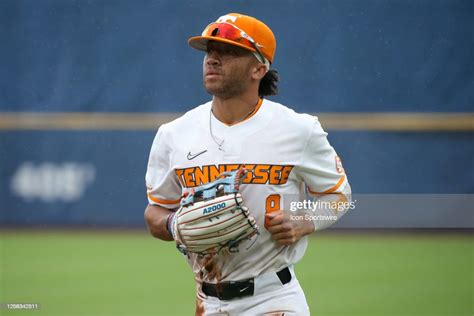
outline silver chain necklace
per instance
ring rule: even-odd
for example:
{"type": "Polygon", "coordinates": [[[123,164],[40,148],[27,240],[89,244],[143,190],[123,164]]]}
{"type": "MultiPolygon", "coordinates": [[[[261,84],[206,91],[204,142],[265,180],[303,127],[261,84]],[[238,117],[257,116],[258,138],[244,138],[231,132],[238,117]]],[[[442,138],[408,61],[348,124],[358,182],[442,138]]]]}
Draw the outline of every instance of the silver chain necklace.
{"type": "Polygon", "coordinates": [[[209,124],[210,134],[214,142],[218,145],[218,149],[221,151],[225,151],[224,150],[222,147],[225,140],[226,139],[222,139],[222,141],[220,142],[217,140],[212,131],[212,116],[213,112],[211,107],[209,118],[209,124]]]}
{"type": "MultiPolygon", "coordinates": [[[[219,150],[225,152],[224,148],[223,150],[223,145],[225,141],[225,139],[222,139],[222,141],[220,143],[217,138],[212,131],[212,117],[213,113],[212,106],[211,107],[209,117],[209,126],[210,134],[213,140],[218,147],[219,150]]],[[[233,124],[235,124],[239,123],[243,121],[252,114],[255,110],[259,102],[257,102],[257,104],[252,108],[250,112],[249,112],[241,119],[235,123],[233,124]]]]}

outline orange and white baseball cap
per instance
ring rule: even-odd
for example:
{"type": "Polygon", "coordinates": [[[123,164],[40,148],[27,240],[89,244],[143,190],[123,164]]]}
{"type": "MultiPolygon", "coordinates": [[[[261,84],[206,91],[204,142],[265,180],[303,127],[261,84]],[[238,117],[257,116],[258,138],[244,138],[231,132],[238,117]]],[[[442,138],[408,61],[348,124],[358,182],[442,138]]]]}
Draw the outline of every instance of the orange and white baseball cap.
{"type": "Polygon", "coordinates": [[[253,17],[236,13],[230,13],[220,17],[214,22],[208,25],[203,31],[201,36],[191,37],[188,41],[189,45],[194,48],[203,51],[207,51],[207,44],[210,40],[217,41],[241,47],[254,53],[257,59],[268,66],[273,62],[276,46],[276,39],[271,29],[261,21],[253,17]]]}

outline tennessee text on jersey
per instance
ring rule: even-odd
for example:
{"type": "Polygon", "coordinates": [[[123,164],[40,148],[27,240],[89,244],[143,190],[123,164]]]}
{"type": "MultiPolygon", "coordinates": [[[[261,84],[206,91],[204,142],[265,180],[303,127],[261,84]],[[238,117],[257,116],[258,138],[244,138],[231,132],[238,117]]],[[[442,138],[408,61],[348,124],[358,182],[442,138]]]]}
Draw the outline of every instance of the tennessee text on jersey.
{"type": "Polygon", "coordinates": [[[263,184],[278,185],[285,184],[294,166],[292,165],[251,164],[220,164],[218,165],[208,165],[191,167],[180,169],[176,169],[175,172],[182,186],[188,188],[197,186],[214,181],[221,172],[238,170],[243,165],[248,171],[243,180],[242,183],[249,184],[263,184]]]}

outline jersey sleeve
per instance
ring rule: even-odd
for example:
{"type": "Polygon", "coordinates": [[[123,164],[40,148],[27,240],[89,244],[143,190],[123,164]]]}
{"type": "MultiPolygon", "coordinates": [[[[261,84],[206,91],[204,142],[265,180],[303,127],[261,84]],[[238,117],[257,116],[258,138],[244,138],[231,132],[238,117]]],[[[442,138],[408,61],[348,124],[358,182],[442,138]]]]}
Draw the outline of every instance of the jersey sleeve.
{"type": "Polygon", "coordinates": [[[171,163],[172,147],[170,143],[171,139],[166,134],[165,126],[163,125],[159,128],[152,145],[149,157],[145,180],[146,182],[148,203],[152,205],[158,205],[170,209],[178,207],[179,205],[181,194],[181,186],[174,171],[171,167],[171,163]]]}
{"type": "Polygon", "coordinates": [[[329,143],[327,139],[327,134],[322,128],[317,118],[315,118],[314,124],[308,140],[307,140],[300,164],[297,168],[298,175],[302,178],[306,186],[308,193],[313,194],[344,193],[348,182],[347,177],[343,168],[341,160],[333,148],[329,143]]]}

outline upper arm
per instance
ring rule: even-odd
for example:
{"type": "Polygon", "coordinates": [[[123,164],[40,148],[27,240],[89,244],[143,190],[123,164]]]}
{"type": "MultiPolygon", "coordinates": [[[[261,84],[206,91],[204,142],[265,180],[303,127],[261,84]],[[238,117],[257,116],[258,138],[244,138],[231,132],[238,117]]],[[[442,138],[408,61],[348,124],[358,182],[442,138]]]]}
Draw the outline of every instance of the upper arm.
{"type": "Polygon", "coordinates": [[[165,127],[161,126],[156,135],[151,148],[147,168],[146,177],[147,196],[149,204],[154,205],[159,205],[165,208],[170,209],[178,207],[181,195],[181,186],[173,168],[172,167],[172,143],[169,135],[167,135],[165,127]]]}
{"type": "Polygon", "coordinates": [[[334,149],[329,143],[327,139],[327,134],[322,128],[318,120],[316,118],[304,149],[301,162],[296,168],[299,177],[303,180],[309,193],[315,194],[338,193],[346,193],[348,186],[348,181],[347,176],[342,166],[342,162],[334,149]]]}

